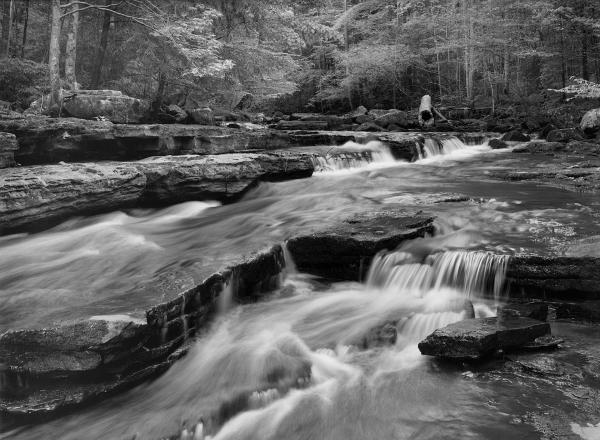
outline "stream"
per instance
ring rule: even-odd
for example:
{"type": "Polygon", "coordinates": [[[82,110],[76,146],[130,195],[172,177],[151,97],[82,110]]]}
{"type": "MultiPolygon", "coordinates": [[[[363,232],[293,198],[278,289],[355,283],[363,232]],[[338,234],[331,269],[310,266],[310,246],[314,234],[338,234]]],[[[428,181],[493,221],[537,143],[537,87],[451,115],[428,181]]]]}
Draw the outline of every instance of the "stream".
{"type": "MultiPolygon", "coordinates": [[[[491,150],[486,144],[469,146],[453,138],[443,142],[426,144],[417,163],[396,162],[384,145],[374,145],[373,162],[341,162],[325,157],[318,160],[318,172],[309,179],[261,184],[232,205],[221,205],[215,202],[190,202],[159,210],[133,210],[70,220],[45,232],[0,237],[0,332],[13,328],[46,326],[58,321],[84,317],[125,314],[140,320],[149,307],[197,283],[234,256],[287,240],[293,234],[333,225],[341,218],[386,206],[435,215],[435,236],[414,240],[375,258],[365,282],[333,282],[297,272],[289,256],[283,285],[263,302],[227,308],[195,342],[189,353],[157,380],[62,418],[0,434],[0,438],[31,439],[157,439],[172,436],[186,440],[217,439],[540,439],[540,431],[532,415],[556,410],[567,415],[571,433],[587,440],[600,437],[600,420],[586,419],[551,383],[508,379],[489,373],[475,373],[441,365],[419,354],[416,344],[435,329],[470,316],[493,316],[504,297],[506,259],[514,253],[543,252],[564,255],[600,255],[597,246],[589,246],[589,238],[600,240],[600,202],[595,195],[581,194],[530,182],[501,181],[492,176],[500,170],[512,170],[545,158],[513,155],[507,150],[491,150]],[[389,320],[398,321],[398,338],[390,345],[370,344],[358,349],[367,333],[389,320]]],[[[589,343],[600,336],[598,328],[563,325],[561,331],[589,343]]],[[[600,360],[600,351],[590,354],[600,360]]]]}

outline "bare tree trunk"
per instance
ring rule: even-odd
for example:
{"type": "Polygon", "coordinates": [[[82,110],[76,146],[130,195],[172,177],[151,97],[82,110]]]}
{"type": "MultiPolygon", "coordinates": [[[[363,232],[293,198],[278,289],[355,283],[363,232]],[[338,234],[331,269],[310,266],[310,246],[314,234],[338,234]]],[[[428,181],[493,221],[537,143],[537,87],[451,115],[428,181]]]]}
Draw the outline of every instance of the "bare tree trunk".
{"type": "Polygon", "coordinates": [[[68,30],[65,54],[65,78],[71,90],[77,90],[78,86],[76,78],[77,45],[79,18],[79,8],[78,4],[75,4],[69,18],[70,21],[68,30]]]}
{"type": "MultiPolygon", "coordinates": [[[[100,44],[98,48],[96,58],[96,62],[93,70],[93,74],[91,84],[91,89],[97,89],[100,85],[102,74],[102,70],[107,49],[108,37],[110,31],[111,19],[112,14],[109,10],[105,10],[103,20],[102,30],[101,35],[100,44]]],[[[111,4],[111,0],[106,0],[107,5],[111,4]]]]}
{"type": "Polygon", "coordinates": [[[61,23],[61,7],[60,0],[51,0],[51,28],[49,50],[49,70],[51,94],[49,109],[51,113],[60,113],[61,90],[60,75],[60,45],[61,23]]]}
{"type": "Polygon", "coordinates": [[[8,10],[3,11],[2,37],[5,42],[5,48],[4,46],[3,56],[7,58],[10,56],[10,48],[12,36],[13,22],[14,4],[14,0],[10,0],[8,4],[8,10]]]}
{"type": "Polygon", "coordinates": [[[507,95],[509,94],[510,86],[509,81],[510,75],[509,68],[510,62],[508,46],[506,46],[504,51],[503,60],[503,78],[504,88],[503,93],[507,95]]]}
{"type": "MultiPolygon", "coordinates": [[[[349,48],[348,33],[347,21],[346,19],[344,27],[345,45],[345,49],[347,57],[348,57],[349,48]]],[[[348,81],[348,91],[347,89],[348,96],[348,100],[350,108],[351,109],[353,108],[352,99],[352,90],[350,81],[348,81]]],[[[348,78],[349,77],[349,73],[348,60],[346,63],[346,77],[348,78]]],[[[347,0],[344,0],[344,11],[346,14],[347,10],[347,0]]]]}
{"type": "Polygon", "coordinates": [[[21,49],[21,58],[25,58],[25,49],[27,41],[27,35],[29,18],[30,0],[26,0],[25,7],[25,14],[23,28],[22,44],[21,49]]]}

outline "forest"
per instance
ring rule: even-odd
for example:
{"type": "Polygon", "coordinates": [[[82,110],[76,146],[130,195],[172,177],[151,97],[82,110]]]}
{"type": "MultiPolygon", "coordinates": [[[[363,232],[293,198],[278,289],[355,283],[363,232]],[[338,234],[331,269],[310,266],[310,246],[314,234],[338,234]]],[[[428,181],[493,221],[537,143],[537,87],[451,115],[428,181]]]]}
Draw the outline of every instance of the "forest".
{"type": "Polygon", "coordinates": [[[593,0],[365,0],[286,1],[240,0],[195,1],[181,0],[122,0],[90,1],[2,0],[0,98],[16,109],[25,110],[33,100],[55,88],[114,89],[135,97],[161,102],[168,98],[179,102],[182,96],[199,104],[233,109],[244,95],[251,94],[253,108],[262,111],[302,111],[308,109],[339,113],[364,105],[368,108],[413,108],[423,94],[430,94],[438,105],[476,106],[489,108],[523,101],[541,105],[545,91],[570,86],[572,77],[594,82],[600,78],[600,6],[593,0]]]}

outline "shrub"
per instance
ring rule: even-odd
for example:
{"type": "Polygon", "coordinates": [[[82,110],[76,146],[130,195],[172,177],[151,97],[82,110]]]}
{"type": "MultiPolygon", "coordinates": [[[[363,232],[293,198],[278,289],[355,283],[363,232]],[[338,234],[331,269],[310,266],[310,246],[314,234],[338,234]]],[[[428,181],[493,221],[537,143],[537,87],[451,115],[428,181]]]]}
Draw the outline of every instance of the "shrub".
{"type": "Polygon", "coordinates": [[[12,103],[16,109],[26,109],[31,103],[41,95],[49,92],[48,81],[48,65],[24,59],[9,58],[4,60],[0,64],[0,99],[12,103]]]}

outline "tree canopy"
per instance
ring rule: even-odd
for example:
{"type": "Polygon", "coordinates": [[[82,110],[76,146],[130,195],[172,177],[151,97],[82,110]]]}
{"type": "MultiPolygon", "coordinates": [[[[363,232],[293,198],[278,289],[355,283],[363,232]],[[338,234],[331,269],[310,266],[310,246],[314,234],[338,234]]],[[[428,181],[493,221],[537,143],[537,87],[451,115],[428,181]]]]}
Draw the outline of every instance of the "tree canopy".
{"type": "Polygon", "coordinates": [[[2,0],[0,84],[12,75],[27,83],[17,91],[10,88],[3,89],[0,98],[23,106],[60,82],[60,87],[114,88],[136,97],[161,100],[174,95],[202,104],[232,107],[246,94],[252,94],[256,106],[273,110],[284,101],[298,110],[313,106],[325,111],[349,109],[359,105],[404,108],[412,106],[422,94],[431,94],[438,103],[488,106],[541,93],[548,89],[563,90],[573,77],[597,83],[600,78],[600,5],[594,0],[327,0],[118,0],[2,0]],[[52,76],[42,79],[38,72],[49,64],[52,76]]]}

